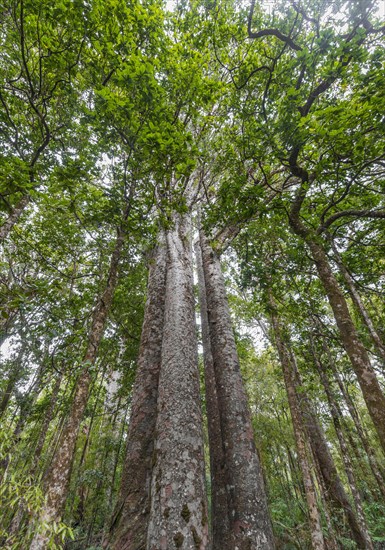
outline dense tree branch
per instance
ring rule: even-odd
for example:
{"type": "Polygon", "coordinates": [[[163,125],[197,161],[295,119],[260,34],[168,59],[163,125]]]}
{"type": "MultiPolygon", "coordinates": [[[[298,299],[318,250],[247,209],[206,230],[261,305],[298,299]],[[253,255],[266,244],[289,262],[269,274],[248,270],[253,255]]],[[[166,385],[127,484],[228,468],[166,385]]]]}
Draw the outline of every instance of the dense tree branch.
{"type": "Polygon", "coordinates": [[[248,34],[249,38],[256,39],[260,38],[264,36],[274,36],[286,44],[294,50],[298,51],[302,50],[301,46],[295,43],[291,37],[285,35],[275,28],[263,29],[254,33],[251,28],[252,24],[252,19],[254,11],[255,5],[255,0],[252,0],[249,13],[248,20],[248,34]]]}

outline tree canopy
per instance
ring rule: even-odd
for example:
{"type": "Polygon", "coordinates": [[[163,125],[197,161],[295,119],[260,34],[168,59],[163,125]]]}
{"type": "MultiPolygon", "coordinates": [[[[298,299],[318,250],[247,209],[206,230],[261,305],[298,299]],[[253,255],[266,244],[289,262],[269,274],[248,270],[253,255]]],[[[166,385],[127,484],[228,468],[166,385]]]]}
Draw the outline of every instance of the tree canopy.
{"type": "MultiPolygon", "coordinates": [[[[0,454],[0,546],[11,549],[29,549],[38,531],[44,533],[46,548],[91,549],[108,547],[121,491],[131,412],[135,405],[134,382],[142,351],[148,274],[157,262],[155,252],[164,233],[178,234],[187,251],[184,216],[191,215],[191,239],[196,242],[203,230],[222,266],[239,360],[247,395],[277,549],[314,548],[317,510],[325,548],[381,548],[385,541],[385,93],[385,17],[383,0],[284,0],[237,2],[226,0],[176,0],[3,0],[0,9],[0,454]],[[74,436],[63,512],[53,521],[42,521],[48,478],[83,381],[87,396],[74,436]],[[309,497],[313,490],[316,512],[313,518],[309,497]]],[[[203,415],[209,410],[203,356],[198,345],[203,415]]],[[[206,476],[210,504],[209,420],[204,421],[206,476]]],[[[199,343],[204,340],[203,312],[198,326],[199,343]]]]}

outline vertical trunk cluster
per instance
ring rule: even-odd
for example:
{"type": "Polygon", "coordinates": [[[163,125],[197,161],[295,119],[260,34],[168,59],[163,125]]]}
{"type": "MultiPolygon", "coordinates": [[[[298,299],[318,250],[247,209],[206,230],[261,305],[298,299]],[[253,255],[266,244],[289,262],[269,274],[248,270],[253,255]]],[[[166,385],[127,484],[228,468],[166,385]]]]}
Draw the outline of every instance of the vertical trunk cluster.
{"type": "MultiPolygon", "coordinates": [[[[322,484],[325,488],[325,496],[333,505],[343,511],[348,523],[354,540],[358,548],[368,550],[372,548],[370,539],[364,525],[352,506],[338,473],[323,430],[314,411],[311,403],[305,392],[301,391],[302,383],[298,370],[295,356],[292,350],[285,342],[282,337],[282,324],[277,312],[273,297],[270,294],[270,305],[275,339],[283,371],[293,423],[294,430],[302,473],[304,474],[303,463],[300,450],[301,444],[297,437],[296,431],[298,430],[295,425],[300,424],[309,441],[315,463],[319,470],[322,484]]],[[[311,528],[316,531],[312,535],[312,543],[314,548],[322,548],[318,521],[315,515],[314,504],[314,494],[307,494],[311,528]]],[[[306,471],[304,481],[306,493],[308,493],[310,488],[306,483],[306,471]]],[[[325,539],[322,544],[325,548],[325,539]]]]}
{"type": "Polygon", "coordinates": [[[210,341],[213,364],[222,443],[223,456],[225,468],[224,479],[226,486],[227,505],[229,528],[229,537],[224,550],[234,549],[243,550],[266,550],[274,548],[274,543],[268,511],[263,478],[255,445],[250,413],[248,409],[246,394],[241,375],[223,277],[221,270],[219,259],[210,246],[202,231],[200,238],[210,341]]]}
{"type": "Polygon", "coordinates": [[[203,437],[197,350],[190,227],[188,216],[174,216],[174,226],[162,234],[149,273],[148,293],[139,355],[137,376],[134,388],[124,468],[120,493],[110,532],[110,546],[115,550],[162,550],[192,549],[205,550],[209,545],[203,445],[203,437]]]}
{"type": "Polygon", "coordinates": [[[205,549],[208,545],[208,532],[207,509],[205,490],[202,421],[200,403],[200,396],[192,269],[192,256],[189,221],[186,216],[176,216],[174,228],[166,232],[168,259],[161,367],[159,380],[156,431],[156,439],[153,462],[150,517],[147,541],[147,550],[205,549]]]}
{"type": "Polygon", "coordinates": [[[368,330],[373,342],[377,348],[383,360],[385,360],[385,346],[371,319],[367,310],[356,287],[354,280],[349,271],[345,266],[334,242],[331,240],[332,247],[337,265],[338,265],[340,272],[344,279],[352,299],[352,300],[361,316],[368,330]]]}
{"type": "Polygon", "coordinates": [[[228,548],[230,543],[230,529],[226,487],[225,457],[222,437],[213,358],[211,348],[209,325],[207,308],[206,289],[202,260],[202,255],[199,240],[195,245],[195,250],[198,280],[201,326],[203,350],[205,390],[210,456],[211,498],[211,533],[213,550],[222,550],[228,548]]]}
{"type": "MultiPolygon", "coordinates": [[[[108,276],[105,288],[93,312],[91,328],[89,334],[86,352],[83,359],[83,369],[77,380],[74,396],[66,423],[63,430],[49,471],[45,480],[46,500],[39,519],[39,524],[55,522],[59,522],[61,519],[67,495],[77,438],[86,405],[88,400],[91,377],[89,366],[94,364],[97,357],[98,350],[104,331],[108,315],[110,310],[117,281],[118,267],[124,240],[124,233],[119,230],[114,250],[111,257],[108,276]]],[[[47,545],[47,535],[43,532],[36,532],[29,550],[43,550],[47,545]]]]}
{"type": "Polygon", "coordinates": [[[374,477],[375,478],[382,497],[385,499],[385,481],[379,467],[374,449],[370,442],[362,424],[360,418],[352,400],[336,368],[330,350],[326,344],[325,340],[323,340],[323,347],[328,356],[329,365],[331,368],[335,381],[336,381],[347,408],[352,419],[363,448],[365,452],[374,477]]]}
{"type": "Polygon", "coordinates": [[[308,244],[311,251],[321,280],[324,286],[340,332],[342,342],[351,362],[361,388],[364,399],[380,440],[383,449],[385,450],[385,397],[382,391],[375,373],[370,363],[368,354],[359,336],[356,328],[350,314],[346,300],[332,271],[330,265],[323,247],[314,241],[309,240],[308,244]]]}
{"type": "Polygon", "coordinates": [[[110,537],[111,546],[116,550],[128,550],[145,548],[146,544],[150,498],[151,473],[156,416],[158,388],[163,334],[166,276],[166,256],[165,235],[161,233],[149,267],[147,295],[135,384],[134,386],[127,440],[127,448],[119,497],[111,528],[110,537]]]}
{"type": "Polygon", "coordinates": [[[346,441],[345,436],[341,422],[342,416],[341,410],[334,397],[333,392],[328,379],[325,367],[318,358],[313,345],[312,352],[314,361],[327,397],[332,418],[341,451],[341,455],[355,505],[357,518],[363,538],[365,538],[365,549],[372,550],[373,546],[368,530],[363,510],[361,497],[357,485],[356,478],[350,456],[350,452],[346,441]]]}

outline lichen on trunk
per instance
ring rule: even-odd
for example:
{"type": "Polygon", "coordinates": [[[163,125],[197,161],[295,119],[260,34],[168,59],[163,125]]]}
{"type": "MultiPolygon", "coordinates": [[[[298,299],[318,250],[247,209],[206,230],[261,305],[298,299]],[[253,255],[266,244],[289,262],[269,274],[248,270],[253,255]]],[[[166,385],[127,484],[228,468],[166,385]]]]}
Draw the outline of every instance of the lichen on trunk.
{"type": "Polygon", "coordinates": [[[125,459],[120,492],[110,532],[110,546],[116,550],[135,550],[146,547],[146,540],[149,516],[151,475],[157,406],[158,385],[162,348],[166,276],[166,252],[164,232],[159,235],[157,246],[150,261],[146,304],[141,339],[136,378],[133,393],[125,459]]]}
{"type": "Polygon", "coordinates": [[[206,289],[203,270],[201,247],[198,240],[195,244],[195,254],[198,278],[201,325],[203,351],[205,388],[208,434],[209,439],[210,455],[211,499],[211,523],[212,545],[213,550],[223,550],[227,548],[231,539],[228,504],[227,500],[225,458],[221,429],[215,375],[211,347],[207,306],[206,289]]]}
{"type": "Polygon", "coordinates": [[[147,546],[147,550],[203,550],[208,548],[208,529],[203,444],[202,416],[201,412],[194,299],[193,288],[192,255],[190,236],[190,223],[188,215],[174,215],[173,227],[167,231],[167,264],[165,310],[161,368],[158,395],[158,407],[151,493],[151,507],[147,546]]]}
{"type": "Polygon", "coordinates": [[[263,478],[254,440],[254,436],[246,394],[240,370],[225,287],[219,259],[210,246],[205,236],[201,230],[200,235],[207,302],[211,347],[213,358],[226,469],[226,483],[232,540],[228,547],[243,550],[269,550],[275,547],[268,510],[263,478]]]}

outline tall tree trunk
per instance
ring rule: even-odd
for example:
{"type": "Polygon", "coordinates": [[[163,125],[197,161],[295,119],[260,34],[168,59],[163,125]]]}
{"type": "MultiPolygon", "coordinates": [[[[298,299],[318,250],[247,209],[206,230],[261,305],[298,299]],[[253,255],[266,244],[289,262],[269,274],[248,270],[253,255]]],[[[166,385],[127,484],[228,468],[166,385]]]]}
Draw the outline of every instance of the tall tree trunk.
{"type": "Polygon", "coordinates": [[[159,243],[150,262],[146,302],[136,377],[133,393],[125,459],[119,496],[110,531],[111,547],[117,550],[134,550],[145,549],[149,517],[151,476],[157,407],[157,401],[164,321],[164,307],[166,284],[166,250],[164,232],[159,235],[159,243]]]}
{"type": "Polygon", "coordinates": [[[319,494],[321,499],[323,515],[324,515],[327,528],[327,530],[324,536],[325,545],[328,550],[339,550],[339,546],[337,542],[336,535],[336,531],[331,516],[332,504],[328,495],[324,480],[320,469],[319,462],[315,460],[313,455],[313,460],[314,470],[316,475],[317,485],[319,489],[319,494]]]}
{"type": "Polygon", "coordinates": [[[113,533],[114,527],[111,528],[114,522],[115,514],[113,507],[115,492],[119,497],[121,486],[116,487],[116,482],[118,469],[118,465],[120,461],[121,451],[124,439],[124,433],[126,433],[128,428],[127,417],[128,419],[131,409],[131,403],[128,401],[122,417],[119,413],[122,401],[121,395],[118,400],[117,409],[113,417],[112,423],[112,427],[113,432],[116,437],[117,444],[113,450],[112,467],[109,468],[106,484],[107,486],[107,490],[108,508],[110,512],[110,521],[105,521],[104,524],[102,540],[99,545],[103,548],[107,547],[111,537],[110,528],[113,533]],[[119,429],[116,428],[119,424],[119,429]]]}
{"type": "Polygon", "coordinates": [[[319,278],[324,288],[338,327],[342,342],[358,380],[366,404],[379,438],[382,447],[385,453],[385,396],[382,391],[375,373],[371,365],[368,354],[360,338],[350,313],[346,299],[332,270],[324,247],[320,240],[316,239],[311,232],[303,224],[299,217],[300,209],[305,196],[305,187],[301,186],[292,205],[290,216],[290,224],[293,231],[305,240],[310,250],[317,269],[319,278]]]}
{"type": "Polygon", "coordinates": [[[16,205],[11,212],[8,217],[0,228],[0,244],[7,238],[13,227],[18,221],[29,203],[30,199],[29,195],[25,194],[16,205]]]}
{"type": "Polygon", "coordinates": [[[221,427],[225,457],[227,497],[230,517],[230,527],[233,540],[229,548],[267,550],[275,547],[268,510],[264,484],[255,444],[250,412],[248,408],[247,398],[240,370],[224,282],[219,260],[202,232],[200,232],[203,266],[205,280],[211,347],[214,365],[221,427]]]}
{"type": "Polygon", "coordinates": [[[312,546],[313,550],[321,550],[325,548],[315,489],[312,477],[311,470],[306,451],[306,443],[302,417],[299,406],[295,385],[295,376],[293,375],[290,355],[283,337],[281,324],[273,297],[270,292],[269,299],[271,310],[271,317],[275,338],[277,348],[280,359],[292,420],[294,434],[297,450],[299,462],[302,474],[308,511],[312,546]]]}
{"type": "Polygon", "coordinates": [[[368,410],[378,434],[381,445],[385,452],[385,397],[382,391],[375,373],[370,363],[368,354],[360,339],[356,328],[351,317],[346,300],[332,271],[326,254],[322,246],[314,241],[308,241],[309,246],[316,264],[319,275],[328,296],[329,302],[334,314],[344,347],[349,357],[362,391],[368,410]]]}
{"type": "Polygon", "coordinates": [[[204,363],[204,371],[205,389],[210,455],[211,499],[211,518],[212,546],[213,550],[223,550],[229,547],[231,539],[230,533],[229,514],[227,499],[225,463],[225,456],[222,437],[213,359],[211,349],[207,305],[206,290],[203,270],[202,255],[199,240],[195,244],[196,261],[199,289],[200,313],[204,363]]]}
{"type": "Polygon", "coordinates": [[[200,395],[192,269],[192,254],[190,238],[190,222],[187,216],[176,215],[174,219],[174,228],[169,230],[166,236],[168,257],[166,285],[165,311],[161,366],[159,382],[155,449],[151,493],[151,507],[147,546],[147,550],[206,549],[209,545],[205,479],[202,420],[200,401],[200,395]]]}
{"type": "MultiPolygon", "coordinates": [[[[45,483],[46,493],[46,500],[40,515],[38,528],[44,522],[60,521],[67,495],[77,438],[83,415],[88,399],[91,376],[89,367],[94,364],[97,357],[98,350],[104,331],[105,326],[112,302],[117,280],[118,267],[124,240],[124,233],[119,229],[114,250],[112,254],[106,286],[93,312],[91,328],[88,339],[87,349],[83,359],[83,370],[77,381],[74,396],[66,423],[60,437],[59,443],[51,464],[45,483]]],[[[43,550],[47,543],[46,533],[37,531],[30,546],[30,550],[43,550]]]]}
{"type": "Polygon", "coordinates": [[[327,491],[328,496],[344,513],[348,521],[353,538],[359,549],[366,549],[366,540],[361,530],[360,525],[339,476],[322,428],[318,421],[308,398],[303,392],[298,393],[298,388],[302,386],[298,371],[296,370],[295,359],[292,354],[292,364],[296,374],[296,385],[305,425],[308,433],[311,447],[313,452],[314,458],[318,462],[320,469],[327,491]]]}
{"type": "Polygon", "coordinates": [[[362,505],[361,497],[357,487],[356,478],[350,456],[350,452],[346,442],[341,423],[342,412],[335,400],[324,366],[319,359],[313,345],[312,350],[313,359],[317,369],[328,400],[331,414],[335,430],[340,446],[342,459],[355,505],[358,520],[362,534],[365,539],[366,550],[373,550],[373,545],[367,527],[362,505]]]}
{"type": "MultiPolygon", "coordinates": [[[[93,387],[90,388],[89,393],[94,396],[94,402],[92,410],[89,416],[89,422],[85,427],[86,435],[78,463],[76,465],[77,472],[72,472],[72,474],[75,478],[75,484],[78,494],[78,502],[75,510],[71,506],[71,514],[74,520],[75,524],[80,525],[84,522],[84,516],[88,494],[88,489],[82,481],[81,478],[84,466],[86,463],[88,452],[93,433],[93,427],[95,420],[96,411],[99,404],[100,393],[104,387],[104,382],[107,370],[107,365],[105,365],[103,369],[101,379],[94,382],[93,387]],[[94,389],[98,382],[98,387],[96,391],[94,389]]],[[[75,505],[73,501],[71,505],[75,505]]]]}
{"type": "Polygon", "coordinates": [[[332,239],[331,244],[336,262],[349,290],[349,292],[355,305],[368,329],[369,333],[383,360],[385,360],[385,346],[374,325],[367,311],[351,275],[345,266],[341,257],[332,239]]]}
{"type": "Polygon", "coordinates": [[[304,489],[298,468],[298,464],[294,459],[292,451],[289,445],[286,443],[285,448],[287,455],[287,459],[280,454],[279,446],[276,447],[275,453],[278,453],[280,460],[281,467],[285,474],[285,478],[287,486],[286,492],[292,488],[294,492],[289,498],[294,498],[298,501],[298,505],[302,511],[306,514],[306,512],[303,508],[302,503],[304,496],[304,489]]]}
{"type": "Polygon", "coordinates": [[[353,402],[349,394],[346,389],[344,384],[335,366],[333,359],[329,353],[329,362],[335,379],[342,394],[362,444],[368,458],[368,461],[372,471],[373,475],[377,482],[378,487],[384,499],[385,497],[385,482],[378,465],[373,446],[371,445],[365,432],[353,402]]]}

